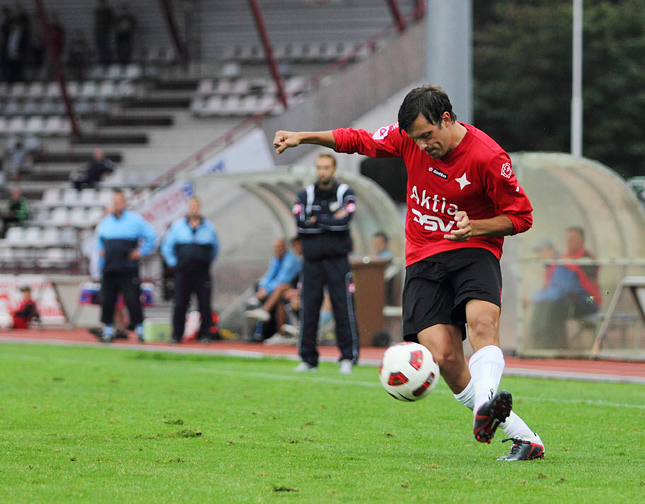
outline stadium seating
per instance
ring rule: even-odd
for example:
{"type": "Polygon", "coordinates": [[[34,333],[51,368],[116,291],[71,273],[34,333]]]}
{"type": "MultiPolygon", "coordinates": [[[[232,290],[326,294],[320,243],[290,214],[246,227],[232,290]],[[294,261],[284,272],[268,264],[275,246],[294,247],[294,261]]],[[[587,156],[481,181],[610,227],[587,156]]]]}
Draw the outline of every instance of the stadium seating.
{"type": "MultiPolygon", "coordinates": [[[[287,62],[313,64],[327,63],[343,57],[349,57],[358,45],[352,41],[328,42],[308,41],[310,42],[300,42],[278,43],[274,49],[274,57],[280,62],[287,62]]],[[[255,64],[264,62],[264,51],[260,46],[252,44],[233,44],[225,47],[222,52],[222,58],[228,62],[237,62],[243,64],[255,64]]]]}
{"type": "Polygon", "coordinates": [[[69,208],[61,206],[56,208],[52,209],[46,222],[52,226],[65,226],[69,225],[69,208]]]}
{"type": "MultiPolygon", "coordinates": [[[[266,78],[253,78],[221,79],[204,79],[200,80],[191,100],[190,109],[192,115],[196,117],[239,116],[247,116],[268,111],[274,114],[280,113],[282,109],[280,105],[276,105],[277,95],[277,89],[274,82],[266,78]]],[[[306,82],[305,77],[293,77],[286,80],[285,85],[285,92],[292,97],[301,93],[306,82]]]]}
{"type": "MultiPolygon", "coordinates": [[[[0,113],[3,119],[0,123],[0,136],[29,134],[44,137],[52,137],[68,135],[72,127],[66,119],[67,111],[61,96],[59,84],[55,81],[45,82],[36,81],[29,84],[20,82],[12,84],[3,83],[0,87],[0,113]]],[[[106,71],[99,67],[100,71],[92,74],[106,73],[101,78],[80,83],[75,81],[67,81],[67,93],[72,102],[74,111],[79,117],[88,118],[110,114],[111,105],[116,105],[141,93],[143,84],[141,80],[142,70],[139,65],[113,65],[106,71]]]]}

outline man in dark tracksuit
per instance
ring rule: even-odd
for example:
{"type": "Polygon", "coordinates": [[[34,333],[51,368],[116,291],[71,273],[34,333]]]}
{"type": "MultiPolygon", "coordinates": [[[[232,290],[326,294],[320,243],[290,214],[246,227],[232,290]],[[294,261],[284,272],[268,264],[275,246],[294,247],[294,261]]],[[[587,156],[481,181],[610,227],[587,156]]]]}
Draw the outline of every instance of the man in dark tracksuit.
{"type": "Polygon", "coordinates": [[[179,219],[173,223],[161,244],[161,252],[167,265],[175,268],[174,282],[175,302],[173,314],[173,328],[172,343],[179,343],[184,334],[186,314],[190,301],[191,292],[196,293],[201,319],[201,326],[197,338],[207,343],[211,338],[212,315],[211,310],[211,296],[212,284],[209,268],[217,255],[219,247],[218,237],[213,224],[202,216],[200,201],[196,198],[191,198],[188,203],[188,213],[186,217],[179,219]]]}
{"type": "Polygon", "coordinates": [[[326,285],[330,296],[335,320],[337,345],[341,353],[339,364],[341,373],[347,374],[352,372],[352,367],[358,360],[359,347],[353,300],[354,285],[352,281],[348,256],[352,249],[350,225],[356,206],[356,199],[352,190],[345,184],[339,184],[334,177],[336,166],[335,158],[329,154],[321,154],[316,159],[317,182],[309,186],[298,195],[293,210],[299,235],[301,239],[303,256],[301,326],[299,338],[299,353],[302,361],[294,371],[303,372],[316,370],[318,365],[317,332],[321,305],[326,285]]]}
{"type": "Polygon", "coordinates": [[[130,325],[134,327],[140,342],[143,342],[143,313],[141,299],[139,268],[140,258],[152,252],[156,239],[156,233],[150,224],[141,216],[128,210],[124,192],[116,190],[114,195],[112,212],[101,220],[96,232],[97,239],[96,246],[102,261],[101,310],[101,321],[104,325],[102,341],[111,342],[114,337],[113,321],[118,294],[122,292],[130,317],[130,325]]]}

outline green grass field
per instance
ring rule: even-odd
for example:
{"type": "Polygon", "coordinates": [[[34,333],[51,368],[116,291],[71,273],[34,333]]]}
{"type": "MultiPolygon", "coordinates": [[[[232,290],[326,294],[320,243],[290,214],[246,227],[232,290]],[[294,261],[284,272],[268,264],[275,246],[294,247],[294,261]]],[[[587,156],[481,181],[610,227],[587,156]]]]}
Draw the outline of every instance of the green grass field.
{"type": "Polygon", "coordinates": [[[100,348],[1,345],[0,350],[0,501],[8,503],[132,502],[397,503],[471,503],[490,502],[639,503],[645,500],[645,471],[643,461],[645,421],[645,386],[515,378],[503,378],[503,385],[515,394],[515,409],[539,432],[547,448],[546,459],[522,463],[503,463],[495,460],[511,448],[500,431],[490,446],[477,443],[472,436],[472,414],[455,401],[442,381],[430,397],[412,404],[395,401],[379,385],[376,367],[359,367],[349,376],[340,375],[335,364],[322,364],[319,372],[303,376],[292,373],[294,361],[181,355],[100,348]]]}

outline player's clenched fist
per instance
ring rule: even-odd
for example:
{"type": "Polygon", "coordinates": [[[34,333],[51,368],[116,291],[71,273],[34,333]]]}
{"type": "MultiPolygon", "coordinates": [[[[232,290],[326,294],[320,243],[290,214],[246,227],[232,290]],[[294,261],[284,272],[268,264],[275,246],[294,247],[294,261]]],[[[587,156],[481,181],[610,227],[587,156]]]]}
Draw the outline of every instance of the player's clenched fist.
{"type": "Polygon", "coordinates": [[[276,152],[279,154],[288,148],[297,146],[301,143],[298,138],[297,133],[285,131],[277,131],[274,138],[273,145],[276,149],[276,152]]]}
{"type": "Polygon", "coordinates": [[[468,241],[472,236],[472,229],[471,222],[466,212],[462,211],[458,211],[454,217],[455,222],[456,220],[457,229],[451,231],[450,234],[444,235],[444,238],[453,241],[468,241]]]}

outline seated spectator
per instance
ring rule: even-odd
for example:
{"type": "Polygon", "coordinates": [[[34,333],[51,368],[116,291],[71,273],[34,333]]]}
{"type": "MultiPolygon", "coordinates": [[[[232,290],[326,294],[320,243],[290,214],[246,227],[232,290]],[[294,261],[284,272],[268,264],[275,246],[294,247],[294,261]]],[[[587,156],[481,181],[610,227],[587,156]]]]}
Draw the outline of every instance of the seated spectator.
{"type": "Polygon", "coordinates": [[[14,225],[22,225],[29,219],[29,205],[27,199],[23,196],[22,196],[20,188],[16,187],[12,191],[10,199],[8,200],[7,209],[2,214],[2,221],[3,225],[0,231],[0,238],[4,238],[8,228],[14,225]]]}
{"type": "Polygon", "coordinates": [[[13,329],[26,329],[32,321],[38,321],[40,320],[35,301],[31,297],[31,288],[28,286],[19,287],[23,295],[23,298],[17,310],[12,313],[13,325],[13,329]]]}
{"type": "MultiPolygon", "coordinates": [[[[285,239],[279,238],[274,240],[273,247],[274,255],[271,260],[267,271],[258,284],[255,293],[247,302],[250,307],[255,308],[245,312],[246,317],[262,323],[273,321],[277,329],[286,323],[286,314],[281,300],[284,292],[295,286],[302,267],[301,261],[298,256],[300,249],[300,241],[295,238],[292,242],[295,253],[287,250],[285,239]]],[[[254,339],[265,339],[271,336],[262,325],[258,324],[254,339]]]]}
{"type": "MultiPolygon", "coordinates": [[[[598,265],[562,264],[549,264],[545,272],[545,283],[543,288],[532,296],[533,310],[530,328],[530,334],[533,348],[567,348],[566,319],[578,319],[597,312],[602,301],[598,281],[598,265]]],[[[595,259],[594,255],[585,248],[584,230],[579,227],[569,227],[566,232],[566,252],[560,259],[581,259],[586,258],[595,259]]],[[[557,252],[549,240],[542,240],[536,247],[537,255],[544,259],[558,259],[557,252]]]]}
{"type": "MultiPolygon", "coordinates": [[[[299,315],[301,304],[301,285],[299,281],[296,287],[288,289],[283,293],[282,298],[283,303],[286,314],[286,323],[281,326],[278,333],[264,341],[265,344],[296,344],[300,329],[299,315]]],[[[325,289],[319,317],[318,328],[320,330],[333,320],[333,314],[330,296],[327,290],[325,289]]]]}
{"type": "Polygon", "coordinates": [[[8,151],[8,167],[7,174],[10,180],[17,181],[19,180],[21,174],[31,169],[33,162],[31,151],[20,138],[18,139],[12,147],[8,151]]]}
{"type": "Polygon", "coordinates": [[[112,161],[105,157],[105,153],[102,149],[98,148],[94,152],[93,159],[86,167],[76,172],[72,173],[71,178],[72,185],[78,190],[85,188],[96,188],[103,179],[114,171],[114,166],[112,161]]]}
{"type": "Polygon", "coordinates": [[[390,305],[394,303],[395,279],[396,275],[400,272],[401,265],[394,260],[394,256],[390,248],[390,240],[388,235],[383,231],[377,231],[372,236],[373,240],[372,244],[374,255],[380,259],[388,259],[392,260],[386,268],[384,273],[385,289],[386,304],[390,305]]]}
{"type": "Polygon", "coordinates": [[[378,231],[372,235],[373,241],[373,246],[374,254],[378,257],[386,259],[389,258],[393,258],[393,255],[389,247],[389,237],[384,231],[378,231]]]}
{"type": "MultiPolygon", "coordinates": [[[[282,338],[291,339],[297,338],[299,331],[299,315],[301,304],[300,290],[301,286],[299,282],[297,286],[286,290],[282,295],[282,299],[286,314],[286,323],[280,327],[280,334],[282,338]]],[[[269,342],[270,338],[265,342],[269,342]]]]}

